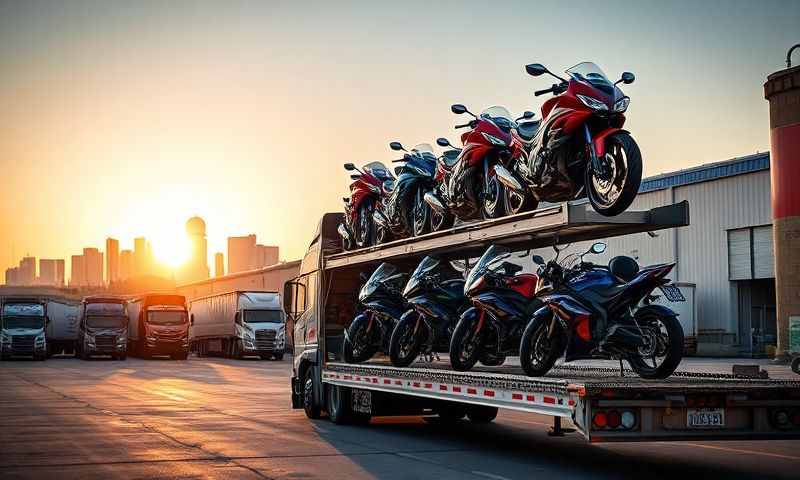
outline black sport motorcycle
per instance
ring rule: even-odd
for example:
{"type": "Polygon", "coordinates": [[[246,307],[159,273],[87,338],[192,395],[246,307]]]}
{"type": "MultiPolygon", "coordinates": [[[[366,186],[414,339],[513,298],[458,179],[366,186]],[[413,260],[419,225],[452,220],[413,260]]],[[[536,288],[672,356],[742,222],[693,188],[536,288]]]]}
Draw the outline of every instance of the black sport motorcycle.
{"type": "Polygon", "coordinates": [[[459,371],[469,370],[480,360],[484,365],[493,366],[503,364],[507,355],[516,355],[522,333],[532,314],[540,308],[542,304],[536,296],[538,277],[534,274],[520,274],[521,267],[506,260],[511,256],[508,248],[492,245],[483,255],[471,270],[465,282],[464,292],[474,306],[466,310],[461,316],[453,333],[450,345],[450,359],[452,367],[459,371]]]}
{"type": "Polygon", "coordinates": [[[423,199],[425,193],[435,186],[436,157],[430,144],[418,144],[408,151],[398,142],[390,142],[392,150],[406,152],[401,159],[391,161],[402,164],[395,168],[396,180],[392,179],[383,183],[382,187],[384,194],[379,207],[374,210],[374,218],[376,229],[376,244],[381,244],[392,238],[401,238],[426,234],[430,229],[430,207],[423,199]]]}
{"type": "Polygon", "coordinates": [[[520,344],[520,361],[526,375],[541,376],[547,373],[563,353],[566,361],[596,358],[626,360],[641,377],[651,379],[665,378],[672,374],[681,360],[684,346],[684,335],[676,313],[668,308],[651,302],[655,298],[651,293],[659,287],[669,301],[684,301],[681,293],[666,277],[674,267],[675,263],[650,266],[641,269],[634,259],[624,256],[613,257],[606,267],[582,260],[587,253],[599,254],[605,251],[605,243],[598,242],[582,255],[573,254],[558,262],[558,250],[555,258],[547,263],[539,256],[534,256],[534,262],[540,265],[539,275],[543,284],[537,293],[545,305],[534,313],[523,334],[520,344]]]}
{"type": "Polygon", "coordinates": [[[426,256],[411,275],[402,294],[412,308],[405,313],[395,327],[390,339],[389,353],[392,364],[399,367],[409,366],[420,354],[429,357],[436,352],[448,352],[450,338],[459,316],[469,305],[464,293],[464,280],[461,273],[448,262],[432,256],[426,256]]]}
{"type": "Polygon", "coordinates": [[[396,267],[388,263],[383,263],[378,267],[364,284],[359,293],[359,305],[361,310],[345,331],[342,354],[346,363],[359,363],[368,360],[381,348],[385,353],[388,349],[388,340],[397,322],[409,308],[401,292],[407,280],[407,275],[397,271],[396,267]]]}

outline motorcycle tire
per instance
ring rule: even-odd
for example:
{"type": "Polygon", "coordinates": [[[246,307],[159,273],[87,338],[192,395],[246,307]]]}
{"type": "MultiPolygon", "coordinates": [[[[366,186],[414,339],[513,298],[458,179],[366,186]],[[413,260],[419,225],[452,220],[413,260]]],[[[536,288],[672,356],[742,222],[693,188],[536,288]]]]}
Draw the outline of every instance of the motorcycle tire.
{"type": "MultiPolygon", "coordinates": [[[[483,347],[481,337],[475,340],[476,344],[473,350],[465,355],[465,349],[467,344],[471,342],[475,335],[475,325],[479,318],[471,318],[467,321],[460,320],[454,330],[450,345],[449,353],[451,366],[457,371],[466,371],[471,369],[478,361],[482,353],[483,347]]],[[[483,332],[479,332],[477,335],[481,336],[483,332]]]]}
{"type": "Polygon", "coordinates": [[[684,337],[683,330],[676,316],[670,316],[649,312],[636,318],[637,322],[643,326],[652,321],[659,321],[665,326],[668,337],[668,342],[665,347],[665,356],[663,362],[657,366],[648,365],[644,358],[640,356],[631,356],[627,358],[628,362],[636,373],[641,377],[647,379],[663,379],[669,377],[675,370],[679,364],[682,358],[684,349],[684,337]]]}
{"type": "Polygon", "coordinates": [[[374,244],[375,232],[375,223],[372,214],[372,206],[369,201],[365,201],[358,209],[358,223],[355,241],[357,248],[363,248],[371,246],[374,244]]]}
{"type": "Polygon", "coordinates": [[[449,229],[453,226],[455,219],[454,215],[452,213],[445,211],[447,212],[438,213],[432,210],[431,213],[430,223],[431,225],[431,231],[438,232],[449,229]]]}
{"type": "Polygon", "coordinates": [[[429,232],[431,228],[431,208],[423,198],[424,193],[422,188],[417,188],[410,202],[411,206],[407,214],[407,231],[411,233],[411,236],[415,237],[423,235],[429,232]]]}
{"type": "Polygon", "coordinates": [[[488,182],[482,181],[483,188],[481,189],[480,202],[480,206],[481,214],[483,219],[490,219],[499,218],[505,215],[504,207],[505,187],[499,180],[496,175],[492,175],[488,182]],[[497,189],[493,200],[488,196],[487,187],[492,185],[497,189]]]}
{"type": "MultiPolygon", "coordinates": [[[[605,216],[615,216],[625,211],[633,202],[638,192],[640,186],[642,173],[642,159],[640,150],[634,139],[627,132],[619,132],[606,137],[606,157],[610,156],[618,162],[624,161],[626,173],[615,199],[611,200],[604,198],[602,193],[595,190],[594,175],[591,165],[587,165],[585,177],[585,185],[588,198],[595,211],[605,216]],[[619,156],[624,153],[624,158],[619,156]]],[[[619,169],[619,165],[615,165],[615,172],[619,169]]],[[[612,183],[616,183],[616,173],[612,183]]]]}
{"type": "Polygon", "coordinates": [[[480,361],[484,366],[500,366],[505,362],[506,358],[506,354],[489,353],[485,353],[481,356],[480,361]]]}
{"type": "Polygon", "coordinates": [[[394,329],[390,338],[389,351],[390,360],[392,364],[397,367],[407,367],[416,360],[424,344],[426,327],[421,320],[418,315],[409,315],[403,317],[397,324],[394,329]],[[412,343],[404,353],[403,342],[408,340],[408,335],[413,336],[410,340],[412,343]],[[418,320],[420,320],[419,331],[415,333],[413,331],[418,320]]]}
{"type": "Polygon", "coordinates": [[[543,376],[547,374],[564,351],[564,333],[560,324],[556,323],[555,329],[550,338],[546,338],[550,331],[550,317],[535,316],[533,320],[527,325],[521,339],[520,352],[520,363],[526,375],[536,377],[543,376]],[[544,351],[537,351],[537,347],[541,347],[544,351]],[[539,344],[543,341],[548,343],[539,344]]]}
{"type": "Polygon", "coordinates": [[[351,364],[363,362],[370,359],[378,351],[378,345],[371,339],[366,339],[369,343],[362,345],[356,344],[365,341],[362,337],[366,334],[365,330],[369,323],[369,319],[365,316],[360,316],[355,319],[348,328],[347,333],[342,346],[342,355],[345,362],[351,364]]]}

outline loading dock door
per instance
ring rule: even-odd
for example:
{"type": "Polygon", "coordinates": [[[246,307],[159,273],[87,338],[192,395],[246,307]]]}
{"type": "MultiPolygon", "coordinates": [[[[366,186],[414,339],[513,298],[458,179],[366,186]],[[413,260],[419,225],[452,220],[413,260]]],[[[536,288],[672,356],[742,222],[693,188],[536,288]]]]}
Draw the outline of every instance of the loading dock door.
{"type": "Polygon", "coordinates": [[[774,278],[774,260],[772,236],[772,225],[730,230],[728,232],[728,248],[729,280],[745,280],[774,278]]]}

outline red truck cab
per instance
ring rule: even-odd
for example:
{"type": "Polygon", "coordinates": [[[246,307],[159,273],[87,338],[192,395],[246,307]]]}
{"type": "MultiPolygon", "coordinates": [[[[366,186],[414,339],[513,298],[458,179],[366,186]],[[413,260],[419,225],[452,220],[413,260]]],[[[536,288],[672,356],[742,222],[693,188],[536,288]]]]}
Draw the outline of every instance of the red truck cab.
{"type": "Polygon", "coordinates": [[[189,350],[189,323],[185,297],[181,295],[163,294],[146,294],[132,300],[128,303],[129,326],[129,349],[132,354],[144,357],[149,357],[155,355],[168,355],[174,359],[187,359],[189,350]]]}

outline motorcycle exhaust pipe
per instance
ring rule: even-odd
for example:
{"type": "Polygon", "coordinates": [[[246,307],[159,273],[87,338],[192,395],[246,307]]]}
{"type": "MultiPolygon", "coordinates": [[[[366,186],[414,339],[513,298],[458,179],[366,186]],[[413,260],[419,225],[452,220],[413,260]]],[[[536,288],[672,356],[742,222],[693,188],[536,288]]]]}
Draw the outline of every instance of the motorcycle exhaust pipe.
{"type": "Polygon", "coordinates": [[[503,166],[498,164],[494,166],[494,170],[497,177],[499,181],[509,188],[515,191],[520,192],[524,190],[523,186],[517,180],[510,171],[503,166]]]}
{"type": "Polygon", "coordinates": [[[373,213],[373,217],[374,221],[383,227],[388,228],[389,224],[389,220],[388,219],[381,211],[377,210],[376,209],[373,213]]]}
{"type": "Polygon", "coordinates": [[[424,201],[433,209],[438,213],[441,214],[445,213],[446,209],[442,202],[440,201],[438,197],[431,192],[426,192],[423,197],[424,201]]]}

